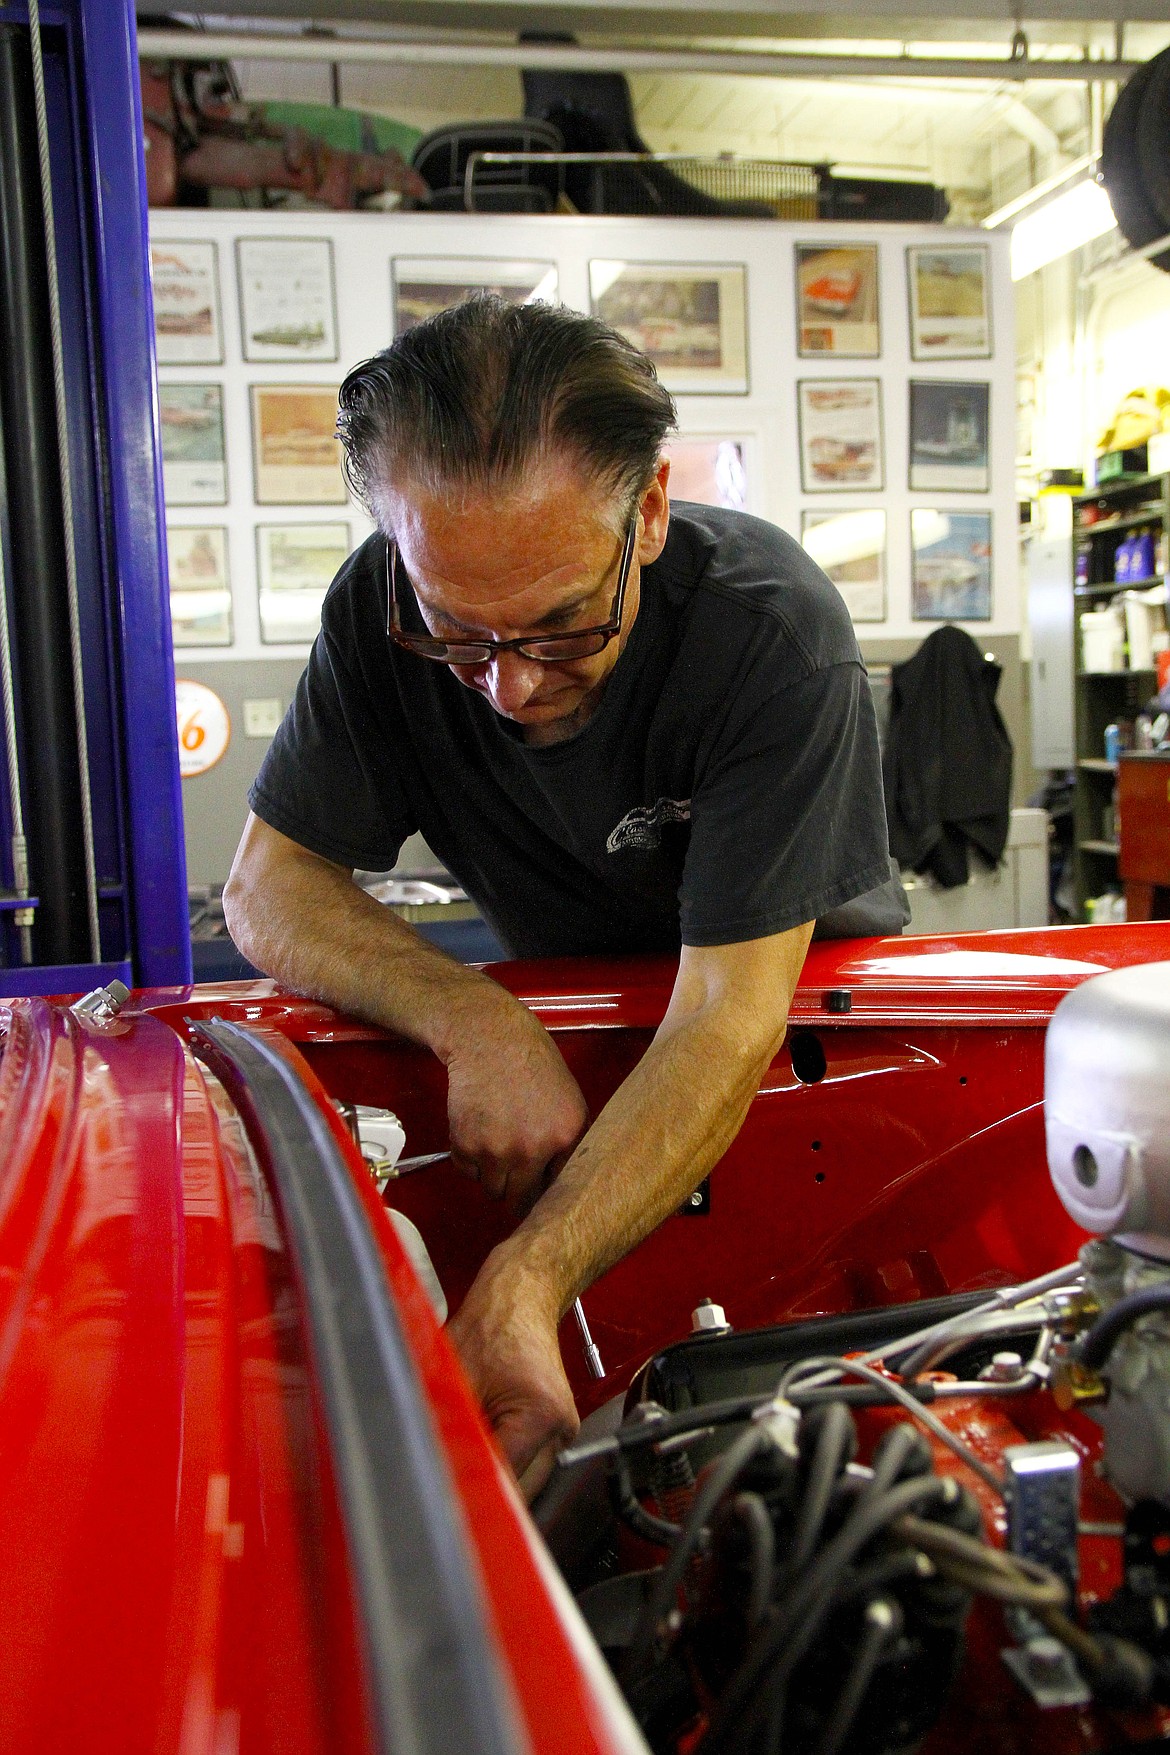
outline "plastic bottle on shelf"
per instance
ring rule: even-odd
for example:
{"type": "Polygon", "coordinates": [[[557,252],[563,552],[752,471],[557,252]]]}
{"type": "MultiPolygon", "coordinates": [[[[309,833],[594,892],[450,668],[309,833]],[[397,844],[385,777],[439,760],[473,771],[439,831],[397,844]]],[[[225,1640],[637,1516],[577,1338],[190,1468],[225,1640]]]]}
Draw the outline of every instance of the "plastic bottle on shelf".
{"type": "Polygon", "coordinates": [[[1118,583],[1128,583],[1132,575],[1132,566],[1134,547],[1134,538],[1126,537],[1118,545],[1114,552],[1113,563],[1113,578],[1118,583]]]}
{"type": "Polygon", "coordinates": [[[1155,550],[1153,532],[1144,529],[1136,536],[1131,553],[1130,576],[1131,582],[1148,581],[1154,573],[1155,550]]]}
{"type": "Polygon", "coordinates": [[[1075,555],[1074,570],[1074,584],[1080,588],[1089,584],[1091,554],[1088,549],[1079,549],[1075,555]]]}

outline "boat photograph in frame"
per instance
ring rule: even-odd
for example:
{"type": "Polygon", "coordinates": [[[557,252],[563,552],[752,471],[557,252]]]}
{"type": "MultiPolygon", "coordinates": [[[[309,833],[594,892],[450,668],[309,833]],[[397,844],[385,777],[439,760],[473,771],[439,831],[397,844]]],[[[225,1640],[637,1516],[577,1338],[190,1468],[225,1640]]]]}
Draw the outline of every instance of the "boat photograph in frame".
{"type": "Polygon", "coordinates": [[[675,393],[747,394],[748,388],[746,325],[746,268],[741,264],[662,264],[596,259],[589,262],[591,310],[651,358],[665,388],[675,393]]]}
{"type": "Polygon", "coordinates": [[[167,525],[167,547],[173,644],[178,647],[232,645],[231,593],[229,584],[226,529],[214,526],[167,525]]]}
{"type": "Polygon", "coordinates": [[[320,627],[321,606],[328,588],[350,552],[350,528],[347,522],[263,524],[257,526],[257,568],[261,641],[265,643],[311,643],[320,627]]]}
{"type": "Polygon", "coordinates": [[[449,257],[406,257],[391,259],[391,271],[394,335],[401,336],[428,318],[479,293],[491,293],[514,304],[541,303],[555,304],[560,296],[557,264],[547,261],[449,257]]]}
{"type": "Polygon", "coordinates": [[[801,543],[839,591],[854,622],[883,622],[886,618],[886,513],[880,507],[834,511],[803,511],[801,529],[801,543]]]}
{"type": "Polygon", "coordinates": [[[339,358],[332,244],[327,238],[268,238],[239,238],[237,252],[243,358],[250,362],[332,362],[339,358]]]}
{"type": "Polygon", "coordinates": [[[222,386],[217,383],[162,383],[158,386],[160,430],[165,498],[167,506],[222,505],[227,502],[227,488],[222,386]]]}
{"type": "Polygon", "coordinates": [[[827,491],[881,491],[884,487],[881,388],[879,379],[828,378],[798,381],[798,405],[802,489],[805,493],[827,491]]]}
{"type": "Polygon", "coordinates": [[[162,365],[221,364],[224,359],[219,291],[217,250],[214,242],[155,240],[151,244],[151,275],[157,364],[162,365]]]}
{"type": "Polygon", "coordinates": [[[986,381],[959,382],[936,379],[911,379],[909,387],[909,488],[918,491],[960,491],[986,493],[990,489],[989,449],[990,384],[986,381]]]}
{"type": "Polygon", "coordinates": [[[989,285],[989,251],[986,245],[949,246],[945,247],[916,245],[907,247],[907,272],[910,307],[911,354],[914,360],[991,357],[992,349],[989,285]]]}
{"type": "Polygon", "coordinates": [[[341,466],[341,448],[335,429],[338,407],[338,387],[308,384],[290,385],[251,385],[252,431],[256,504],[264,505],[345,504],[348,497],[341,466]]]}
{"type": "Polygon", "coordinates": [[[796,252],[798,328],[798,353],[802,358],[823,355],[876,359],[880,353],[878,250],[876,244],[831,247],[797,243],[796,252]]]}
{"type": "Polygon", "coordinates": [[[990,511],[969,512],[915,507],[911,513],[912,574],[911,581],[911,615],[913,620],[938,621],[990,621],[992,610],[992,524],[990,511]]]}

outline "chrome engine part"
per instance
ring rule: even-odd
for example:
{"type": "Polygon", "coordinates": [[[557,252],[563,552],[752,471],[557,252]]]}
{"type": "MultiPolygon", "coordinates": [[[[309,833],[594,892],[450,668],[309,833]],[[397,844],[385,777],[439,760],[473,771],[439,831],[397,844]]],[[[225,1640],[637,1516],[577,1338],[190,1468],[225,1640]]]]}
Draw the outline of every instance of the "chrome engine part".
{"type": "Polygon", "coordinates": [[[1119,970],[1088,980],[1059,1004],[1048,1031],[1045,1065],[1045,1116],[1050,1170],[1058,1195],[1074,1220],[1103,1238],[1082,1250],[1086,1294],[1101,1310],[1101,1319],[1078,1352],[1082,1375],[1073,1390],[1105,1432],[1104,1472],[1128,1503],[1151,1499],[1170,1506],[1170,962],[1119,970]]]}

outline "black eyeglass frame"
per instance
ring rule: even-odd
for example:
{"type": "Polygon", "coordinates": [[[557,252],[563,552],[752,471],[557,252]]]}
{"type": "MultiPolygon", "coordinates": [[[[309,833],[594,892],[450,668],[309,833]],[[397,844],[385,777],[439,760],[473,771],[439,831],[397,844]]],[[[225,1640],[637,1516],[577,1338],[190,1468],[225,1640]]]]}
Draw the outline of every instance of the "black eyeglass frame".
{"type": "Polygon", "coordinates": [[[625,594],[632,563],[638,517],[636,512],[629,524],[624,541],[613,608],[605,624],[548,635],[529,635],[502,641],[452,639],[409,633],[401,628],[396,587],[397,544],[390,538],[387,542],[387,636],[398,645],[417,656],[437,662],[462,665],[487,663],[499,652],[512,651],[540,663],[571,662],[600,654],[621,631],[625,594]],[[595,640],[599,643],[588,650],[565,655],[565,646],[595,640]],[[452,658],[453,651],[469,655],[452,658]]]}

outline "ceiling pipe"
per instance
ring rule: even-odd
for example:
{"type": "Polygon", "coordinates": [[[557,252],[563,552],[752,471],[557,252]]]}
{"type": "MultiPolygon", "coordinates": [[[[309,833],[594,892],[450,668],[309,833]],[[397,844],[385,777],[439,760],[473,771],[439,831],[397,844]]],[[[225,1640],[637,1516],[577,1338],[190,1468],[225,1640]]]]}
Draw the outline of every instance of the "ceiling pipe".
{"type": "Polygon", "coordinates": [[[182,60],[262,59],[344,64],[436,65],[581,72],[686,73],[807,80],[832,78],[1009,82],[1042,81],[1076,84],[1125,79],[1143,63],[1117,60],[1039,60],[1024,56],[982,59],[908,56],[868,56],[568,45],[559,44],[405,40],[314,35],[251,34],[239,32],[186,32],[146,29],[138,32],[138,51],[143,58],[182,60]]]}

